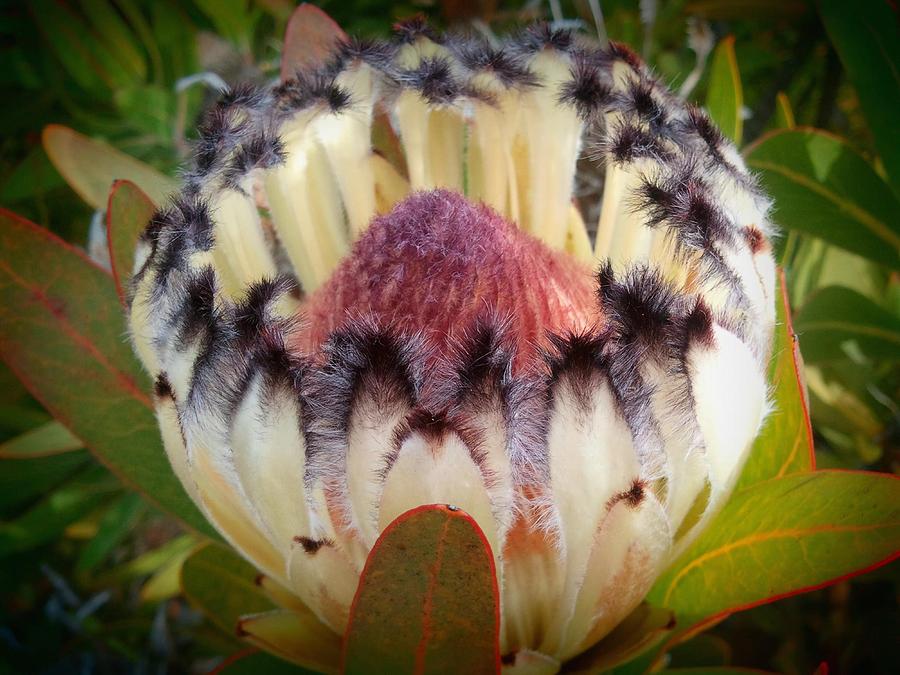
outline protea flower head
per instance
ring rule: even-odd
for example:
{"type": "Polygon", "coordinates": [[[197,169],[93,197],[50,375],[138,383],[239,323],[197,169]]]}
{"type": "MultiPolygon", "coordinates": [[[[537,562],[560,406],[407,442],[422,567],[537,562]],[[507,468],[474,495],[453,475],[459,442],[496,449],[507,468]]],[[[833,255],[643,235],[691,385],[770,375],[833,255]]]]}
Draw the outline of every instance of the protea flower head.
{"type": "Polygon", "coordinates": [[[729,495],[766,410],[765,366],[774,320],[774,271],[766,200],[736,153],[703,112],[674,97],[625,46],[602,48],[567,31],[536,26],[496,47],[472,38],[438,35],[411,21],[389,43],[342,42],[327,65],[264,90],[237,88],[208,113],[183,193],[153,219],[139,245],[131,292],[130,327],[137,352],[157,381],[156,406],[166,450],[186,490],[224,537],[263,572],[296,595],[331,630],[342,633],[367,553],[392,519],[417,505],[449,502],[472,515],[485,533],[496,561],[502,610],[501,650],[513,668],[519,654],[542,653],[551,667],[582,652],[612,630],[641,600],[668,561],[693,538],[729,495]],[[586,175],[603,180],[602,201],[594,213],[573,196],[586,175]]]}

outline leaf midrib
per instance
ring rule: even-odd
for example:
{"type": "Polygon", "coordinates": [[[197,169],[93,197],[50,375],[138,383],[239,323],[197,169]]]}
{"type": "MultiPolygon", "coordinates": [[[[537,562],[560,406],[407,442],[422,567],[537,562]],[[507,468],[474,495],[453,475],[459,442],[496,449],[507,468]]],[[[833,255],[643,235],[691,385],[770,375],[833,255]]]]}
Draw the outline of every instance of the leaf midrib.
{"type": "Polygon", "coordinates": [[[806,528],[795,528],[775,530],[761,533],[755,533],[724,545],[700,555],[679,571],[667,588],[663,602],[666,607],[678,584],[686,575],[708,561],[728,554],[737,549],[743,548],[769,541],[788,538],[800,539],[811,535],[827,533],[862,532],[888,528],[900,528],[900,523],[896,522],[861,525],[843,526],[828,524],[806,528]]]}

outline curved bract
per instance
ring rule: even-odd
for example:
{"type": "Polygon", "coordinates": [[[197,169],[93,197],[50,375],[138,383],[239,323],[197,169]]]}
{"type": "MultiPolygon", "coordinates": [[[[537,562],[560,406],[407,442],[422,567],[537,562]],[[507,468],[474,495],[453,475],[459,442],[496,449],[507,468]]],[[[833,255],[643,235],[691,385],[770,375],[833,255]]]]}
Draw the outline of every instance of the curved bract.
{"type": "Polygon", "coordinates": [[[157,381],[155,407],[172,466],[193,499],[229,543],[341,634],[369,551],[394,518],[422,504],[454,504],[470,514],[484,532],[495,558],[502,611],[500,640],[505,666],[555,668],[605,637],[637,606],[664,567],[692,541],[731,492],[766,410],[765,368],[774,320],[775,284],[767,200],[756,188],[737,153],[702,112],[677,99],[622,45],[600,48],[568,32],[536,26],[494,48],[475,39],[439,35],[412,21],[389,43],[342,42],[324,69],[300,74],[271,90],[235,89],[209,113],[181,196],[155,216],[138,247],[130,298],[131,333],[137,353],[157,381]],[[596,209],[579,209],[572,196],[588,171],[604,177],[603,197],[596,209]],[[394,166],[373,149],[373,137],[399,140],[404,165],[394,166]]]}

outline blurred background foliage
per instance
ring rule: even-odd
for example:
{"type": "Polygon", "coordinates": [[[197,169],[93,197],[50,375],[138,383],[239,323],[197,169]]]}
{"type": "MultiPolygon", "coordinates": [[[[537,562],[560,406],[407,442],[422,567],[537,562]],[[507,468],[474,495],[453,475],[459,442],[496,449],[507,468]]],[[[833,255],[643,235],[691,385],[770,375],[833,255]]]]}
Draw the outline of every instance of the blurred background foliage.
{"type": "MultiPolygon", "coordinates": [[[[898,402],[900,339],[900,207],[900,143],[896,121],[900,92],[896,10],[880,0],[817,4],[806,0],[602,0],[607,35],[634,46],[672,88],[707,106],[780,202],[774,216],[785,231],[778,245],[804,355],[818,465],[898,473],[898,402]],[[867,61],[865,45],[875,43],[882,54],[880,62],[867,61]],[[824,162],[845,167],[823,178],[817,168],[824,162]],[[862,28],[865,18],[881,26],[874,34],[862,28]],[[793,127],[812,127],[829,132],[785,132],[793,127]]],[[[186,158],[200,113],[226,84],[277,79],[283,31],[295,4],[289,0],[0,0],[0,128],[0,203],[100,256],[105,244],[99,201],[70,189],[50,157],[62,141],[49,139],[45,125],[63,125],[110,145],[173,177],[186,158]]],[[[232,634],[203,619],[180,593],[181,566],[199,540],[122,486],[31,398],[7,366],[0,369],[0,672],[103,673],[204,672],[244,647],[232,634]]],[[[849,582],[738,614],[671,651],[672,667],[736,665],[789,673],[810,673],[826,660],[834,673],[900,673],[897,563],[849,582]]],[[[499,33],[540,18],[596,30],[589,0],[409,0],[326,0],[318,4],[351,34],[386,35],[392,20],[423,12],[435,25],[499,33]]]]}

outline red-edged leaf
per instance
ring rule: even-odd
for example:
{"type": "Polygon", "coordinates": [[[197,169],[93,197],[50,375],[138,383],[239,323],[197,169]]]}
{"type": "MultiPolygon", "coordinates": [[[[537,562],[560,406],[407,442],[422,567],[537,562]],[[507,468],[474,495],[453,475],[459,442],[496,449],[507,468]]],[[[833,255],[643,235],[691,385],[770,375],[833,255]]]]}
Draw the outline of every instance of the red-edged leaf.
{"type": "Polygon", "coordinates": [[[458,508],[444,505],[426,505],[402,514],[385,529],[369,554],[353,604],[344,647],[345,673],[389,672],[398,675],[406,673],[499,673],[499,605],[496,575],[490,546],[475,521],[458,508]]]}
{"type": "Polygon", "coordinates": [[[897,557],[900,538],[900,478],[887,474],[845,471],[817,471],[764,481],[735,494],[696,541],[692,543],[658,579],[647,597],[650,604],[674,610],[679,627],[668,646],[704,625],[715,622],[731,613],[815,589],[883,565],[897,557]]]}
{"type": "Polygon", "coordinates": [[[325,64],[339,42],[347,39],[347,35],[329,15],[319,8],[310,4],[304,3],[295,9],[288,22],[285,34],[281,63],[281,79],[286,80],[294,76],[300,71],[309,71],[317,69],[325,64]]]}
{"type": "Polygon", "coordinates": [[[0,208],[0,346],[0,355],[36,398],[126,484],[142,492],[153,503],[176,516],[195,529],[214,536],[211,528],[184,492],[169,465],[163,450],[148,393],[151,385],[133,355],[125,335],[124,319],[111,276],[82,253],[45,229],[0,208]]]}
{"type": "Polygon", "coordinates": [[[152,200],[132,182],[127,180],[116,180],[109,194],[106,216],[107,220],[107,234],[110,258],[113,276],[120,299],[124,302],[126,289],[130,280],[133,267],[134,253],[138,238],[156,210],[152,200]]]}
{"type": "Polygon", "coordinates": [[[805,387],[802,378],[802,363],[797,338],[793,328],[783,272],[779,273],[780,295],[777,306],[773,351],[769,368],[769,381],[773,388],[774,409],[766,421],[762,431],[756,440],[738,484],[738,490],[761,481],[794,473],[815,470],[815,455],[805,387]]]}

